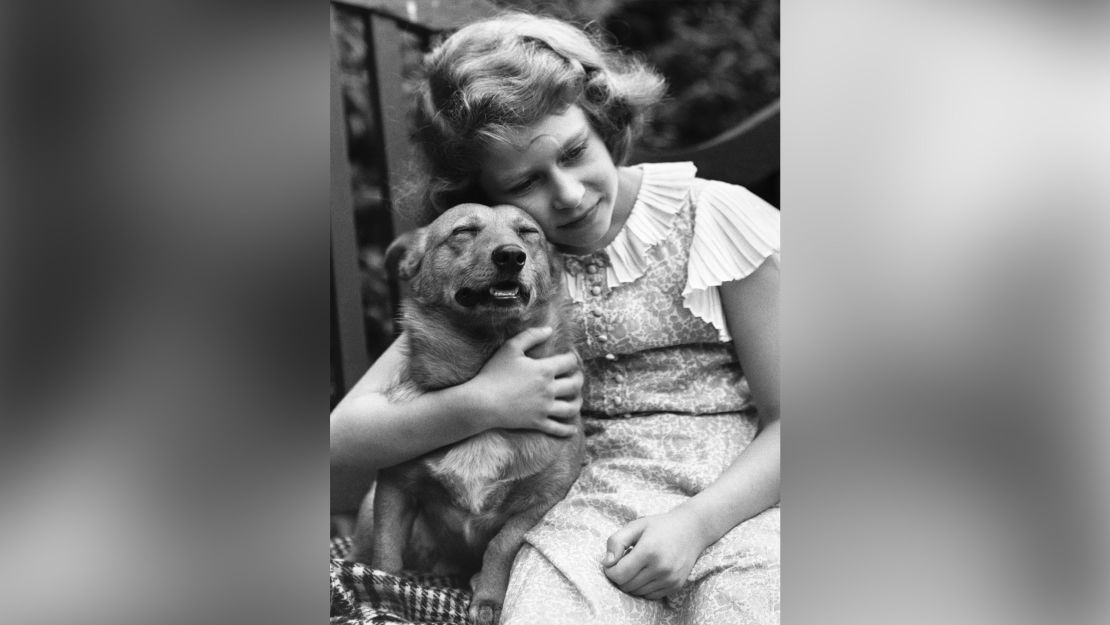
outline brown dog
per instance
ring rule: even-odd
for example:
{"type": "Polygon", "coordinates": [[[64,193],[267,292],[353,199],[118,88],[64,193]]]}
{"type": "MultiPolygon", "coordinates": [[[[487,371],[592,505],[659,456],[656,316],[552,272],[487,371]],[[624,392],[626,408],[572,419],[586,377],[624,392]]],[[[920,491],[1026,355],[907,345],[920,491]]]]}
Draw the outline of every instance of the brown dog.
{"type": "MultiPolygon", "coordinates": [[[[550,326],[556,329],[551,338],[528,353],[535,358],[574,350],[574,342],[560,270],[544,236],[534,220],[517,207],[465,204],[453,207],[428,226],[401,237],[387,250],[387,263],[396,265],[399,278],[408,282],[409,292],[402,303],[402,323],[409,340],[406,367],[388,393],[392,400],[459,384],[473,378],[503,342],[530,327],[550,326]]],[[[350,560],[369,561],[377,569],[400,572],[406,552],[413,553],[413,524],[432,535],[440,560],[455,565],[457,573],[473,573],[470,620],[485,625],[498,621],[510,570],[525,533],[566,494],[579,473],[585,455],[580,417],[575,418],[579,433],[569,438],[557,438],[532,430],[490,430],[408,462],[380,471],[373,501],[373,521],[367,518],[368,506],[363,503],[350,560]]]]}

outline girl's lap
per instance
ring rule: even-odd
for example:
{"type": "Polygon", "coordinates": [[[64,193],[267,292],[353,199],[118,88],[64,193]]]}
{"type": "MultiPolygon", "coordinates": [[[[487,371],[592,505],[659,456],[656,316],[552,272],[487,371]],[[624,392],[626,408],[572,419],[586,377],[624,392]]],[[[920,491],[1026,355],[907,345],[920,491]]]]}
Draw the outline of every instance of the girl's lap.
{"type": "Polygon", "coordinates": [[[628,595],[611,584],[604,574],[600,562],[604,554],[607,532],[591,525],[594,514],[578,515],[584,522],[556,531],[539,531],[522,550],[515,562],[502,623],[541,623],[578,625],[595,622],[640,624],[701,623],[778,623],[779,610],[779,508],[773,508],[737,527],[702,554],[684,588],[664,601],[652,601],[628,595]]]}
{"type": "Polygon", "coordinates": [[[699,622],[699,614],[713,617],[700,622],[777,622],[779,573],[779,508],[772,508],[738,526],[704,552],[693,568],[687,586],[664,603],[629,596],[611,584],[601,568],[608,537],[633,519],[669,511],[711,483],[751,439],[753,428],[736,415],[711,416],[657,415],[602,423],[606,431],[590,438],[590,462],[571,491],[529,534],[515,565],[505,609],[511,623],[581,623],[586,622],[643,623],[699,622]]]}

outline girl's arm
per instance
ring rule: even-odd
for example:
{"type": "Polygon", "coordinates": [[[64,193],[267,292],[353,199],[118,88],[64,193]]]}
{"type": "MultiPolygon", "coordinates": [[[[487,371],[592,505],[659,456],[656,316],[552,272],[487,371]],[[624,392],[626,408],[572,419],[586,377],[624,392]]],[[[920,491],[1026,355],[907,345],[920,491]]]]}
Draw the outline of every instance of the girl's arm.
{"type": "Polygon", "coordinates": [[[534,360],[524,353],[549,338],[550,328],[527,330],[509,341],[490,359],[476,377],[462,384],[421,395],[407,401],[391,402],[384,393],[402,369],[407,340],[404,334],[390,346],[335,408],[330,417],[331,505],[333,513],[354,510],[374,480],[376,470],[406,461],[491,428],[534,429],[556,436],[570,436],[576,427],[558,420],[572,418],[581,408],[582,375],[575,356],[571,352],[534,360]]]}
{"type": "Polygon", "coordinates": [[[684,585],[694,563],[704,550],[737,525],[776,504],[780,498],[779,345],[778,316],[779,270],[777,254],[770,257],[752,274],[741,280],[726,283],[719,287],[724,313],[760,416],[761,428],[755,438],[711,485],[668,513],[637,519],[614,533],[607,541],[607,554],[602,563],[609,579],[630,594],[656,599],[666,596],[684,585]],[[628,544],[636,546],[627,556],[621,557],[628,544]]]}

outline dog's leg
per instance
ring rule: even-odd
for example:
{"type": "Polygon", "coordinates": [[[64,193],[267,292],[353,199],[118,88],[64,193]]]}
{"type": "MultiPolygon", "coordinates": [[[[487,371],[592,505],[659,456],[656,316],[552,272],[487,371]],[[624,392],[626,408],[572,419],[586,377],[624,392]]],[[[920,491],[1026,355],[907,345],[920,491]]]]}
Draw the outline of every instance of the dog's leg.
{"type": "Polygon", "coordinates": [[[372,488],[363,498],[359,509],[355,527],[352,535],[351,547],[345,558],[347,562],[367,563],[371,562],[373,550],[373,533],[374,529],[373,504],[375,497],[375,489],[372,488]]]}
{"type": "Polygon", "coordinates": [[[510,518],[491,541],[485,552],[481,571],[472,580],[473,597],[469,609],[470,622],[482,625],[495,625],[499,620],[511,569],[517,554],[522,545],[525,533],[535,525],[552,506],[554,501],[546,504],[536,505],[510,518]]]}
{"type": "Polygon", "coordinates": [[[392,478],[387,471],[382,471],[379,475],[374,502],[373,520],[374,524],[373,541],[373,553],[370,561],[373,568],[392,573],[400,572],[403,567],[403,553],[411,532],[417,509],[397,480],[392,478]]]}

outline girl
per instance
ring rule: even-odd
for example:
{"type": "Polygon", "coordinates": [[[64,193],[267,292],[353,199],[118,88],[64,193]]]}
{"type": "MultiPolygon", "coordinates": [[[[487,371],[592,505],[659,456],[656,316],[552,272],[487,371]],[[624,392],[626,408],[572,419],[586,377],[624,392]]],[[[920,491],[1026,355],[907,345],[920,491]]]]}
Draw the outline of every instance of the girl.
{"type": "Polygon", "coordinates": [[[662,96],[663,82],[654,72],[609,50],[581,30],[555,19],[515,14],[475,23],[458,31],[429,55],[417,98],[415,135],[427,169],[426,206],[438,212],[463,201],[515,204],[531,214],[565,256],[566,282],[587,337],[580,349],[589,386],[582,397],[582,377],[571,354],[533,361],[522,353],[545,336],[528,332],[509,342],[471,382],[402,404],[387,404],[381,390],[399,365],[404,336],[381,357],[332,414],[333,482],[353,493],[365,488],[356,478],[491,427],[527,427],[565,436],[564,418],[579,409],[604,430],[588,440],[589,463],[570,492],[529,534],[515,564],[501,623],[777,623],[779,611],[779,489],[778,212],[741,187],[699,179],[690,163],[621,166],[648,107],[662,96]]]}

